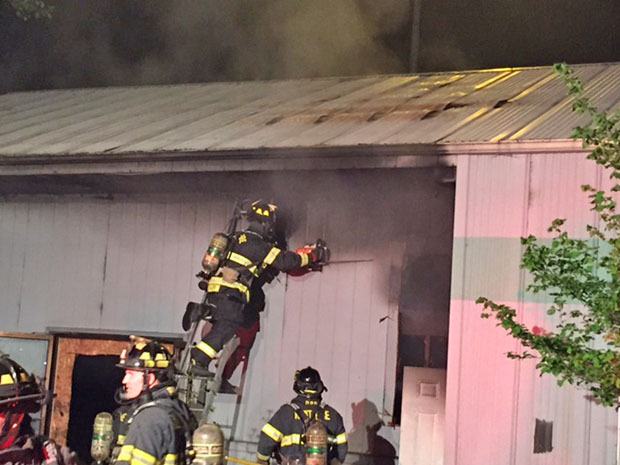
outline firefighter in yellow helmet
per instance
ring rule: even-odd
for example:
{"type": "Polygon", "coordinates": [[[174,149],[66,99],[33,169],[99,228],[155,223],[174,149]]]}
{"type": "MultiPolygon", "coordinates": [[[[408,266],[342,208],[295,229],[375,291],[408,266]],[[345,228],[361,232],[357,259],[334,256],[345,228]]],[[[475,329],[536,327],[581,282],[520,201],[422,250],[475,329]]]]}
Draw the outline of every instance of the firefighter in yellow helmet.
{"type": "Polygon", "coordinates": [[[117,366],[125,370],[119,397],[122,401],[131,401],[129,417],[126,422],[126,434],[117,456],[113,458],[113,464],[123,465],[190,464],[192,459],[191,438],[197,422],[185,403],[178,399],[173,374],[172,358],[170,352],[160,343],[141,338],[132,338],[133,343],[129,349],[122,352],[117,366]]]}
{"type": "Polygon", "coordinates": [[[265,426],[261,430],[257,453],[257,462],[267,464],[273,455],[283,464],[288,465],[304,463],[306,455],[306,433],[313,422],[318,421],[324,426],[328,436],[327,465],[341,465],[344,461],[348,450],[346,433],[342,416],[332,407],[322,402],[322,393],[327,391],[317,370],[309,366],[295,372],[293,388],[297,395],[290,403],[282,405],[265,426]]]}
{"type": "MultiPolygon", "coordinates": [[[[260,287],[269,280],[265,276],[274,276],[280,271],[286,272],[300,269],[316,263],[324,263],[328,259],[329,251],[323,243],[310,247],[298,252],[287,251],[277,245],[276,230],[277,206],[259,200],[252,203],[245,214],[249,226],[244,230],[235,232],[232,236],[228,251],[214,276],[209,278],[207,288],[207,302],[213,307],[212,318],[213,327],[191,351],[192,365],[190,369],[193,374],[199,376],[210,376],[214,374],[208,370],[208,365],[226,343],[244,323],[244,309],[251,313],[253,307],[249,304],[253,295],[258,293],[253,289],[258,282],[260,287]]],[[[253,325],[254,336],[258,328],[256,317],[248,327],[253,325]]],[[[203,266],[207,270],[206,256],[203,260],[203,266]]],[[[247,345],[251,347],[253,337],[247,337],[251,341],[247,345]]]]}
{"type": "Polygon", "coordinates": [[[66,448],[61,448],[48,438],[35,434],[30,425],[30,419],[29,415],[38,411],[49,396],[42,388],[33,375],[26,372],[24,368],[5,354],[0,354],[0,464],[27,465],[40,465],[53,463],[59,465],[72,465],[78,463],[76,456],[66,448]]]}

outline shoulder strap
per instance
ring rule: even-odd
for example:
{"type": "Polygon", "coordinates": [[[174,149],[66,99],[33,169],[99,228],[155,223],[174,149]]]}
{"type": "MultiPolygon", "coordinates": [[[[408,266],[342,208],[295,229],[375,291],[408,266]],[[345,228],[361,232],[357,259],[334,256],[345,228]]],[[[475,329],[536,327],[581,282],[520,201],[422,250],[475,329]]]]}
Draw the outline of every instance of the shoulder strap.
{"type": "Polygon", "coordinates": [[[299,417],[303,426],[303,434],[305,434],[308,425],[310,420],[306,420],[302,407],[293,401],[289,404],[293,409],[294,411],[299,417]]]}
{"type": "MultiPolygon", "coordinates": [[[[316,418],[306,418],[305,413],[304,415],[303,409],[300,405],[293,401],[288,404],[292,407],[295,412],[300,418],[302,420],[304,435],[307,428],[311,422],[317,420],[316,418]]],[[[316,412],[324,412],[326,405],[323,401],[317,406],[316,412]]],[[[323,422],[321,419],[324,416],[320,415],[318,417],[318,421],[323,422]]]]}
{"type": "Polygon", "coordinates": [[[193,430],[191,419],[185,418],[183,414],[175,409],[175,408],[157,400],[153,400],[142,405],[135,409],[127,423],[129,426],[133,420],[140,412],[153,407],[159,408],[165,412],[172,421],[173,425],[178,425],[182,430],[185,441],[185,448],[183,452],[183,456],[178,463],[191,463],[194,453],[192,440],[193,430]]]}

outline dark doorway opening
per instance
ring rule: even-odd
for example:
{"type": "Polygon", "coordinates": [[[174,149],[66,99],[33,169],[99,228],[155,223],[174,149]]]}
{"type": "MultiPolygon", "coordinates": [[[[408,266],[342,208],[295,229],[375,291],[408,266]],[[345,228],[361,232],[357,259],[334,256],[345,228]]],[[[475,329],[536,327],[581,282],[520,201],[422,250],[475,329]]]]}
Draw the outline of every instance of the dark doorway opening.
{"type": "Polygon", "coordinates": [[[118,361],[118,356],[97,355],[93,356],[77,355],[75,362],[72,377],[72,392],[67,437],[67,445],[76,452],[84,463],[92,463],[90,451],[94,419],[97,413],[105,411],[111,413],[118,406],[114,399],[115,390],[119,387],[123,376],[123,371],[115,366],[118,361]]]}
{"type": "Polygon", "coordinates": [[[443,171],[443,178],[439,178],[435,186],[419,197],[428,204],[427,210],[420,212],[413,219],[419,223],[410,226],[411,232],[406,239],[399,300],[399,324],[398,355],[393,424],[401,424],[403,393],[404,367],[430,368],[447,370],[449,319],[450,315],[452,255],[454,236],[455,170],[443,171]]]}

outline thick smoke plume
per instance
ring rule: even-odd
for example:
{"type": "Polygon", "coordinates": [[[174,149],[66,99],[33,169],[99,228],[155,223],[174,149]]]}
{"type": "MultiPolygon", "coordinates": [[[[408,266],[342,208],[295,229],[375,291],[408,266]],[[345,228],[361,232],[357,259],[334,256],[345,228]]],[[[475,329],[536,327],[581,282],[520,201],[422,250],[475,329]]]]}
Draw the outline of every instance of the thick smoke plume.
{"type": "Polygon", "coordinates": [[[52,3],[55,7],[53,17],[47,21],[23,21],[13,17],[6,8],[2,11],[6,49],[0,58],[3,66],[2,90],[30,88],[157,84],[222,80],[254,80],[381,73],[407,71],[406,47],[399,53],[390,48],[390,37],[405,29],[410,20],[408,0],[385,0],[381,2],[344,0],[291,1],[287,0],[189,0],[161,1],[60,0],[52,3]]]}

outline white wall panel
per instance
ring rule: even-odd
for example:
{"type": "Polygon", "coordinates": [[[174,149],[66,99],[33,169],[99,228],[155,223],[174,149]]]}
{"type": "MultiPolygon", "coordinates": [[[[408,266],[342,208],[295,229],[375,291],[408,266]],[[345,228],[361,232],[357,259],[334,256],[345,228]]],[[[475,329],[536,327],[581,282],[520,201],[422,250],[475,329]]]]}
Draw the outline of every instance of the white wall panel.
{"type": "Polygon", "coordinates": [[[19,324],[21,300],[21,294],[25,249],[26,245],[24,241],[19,239],[24,237],[27,228],[28,208],[27,204],[16,202],[14,203],[0,204],[1,211],[0,216],[0,292],[2,297],[0,301],[1,308],[0,315],[0,323],[7,331],[17,328],[19,324]]]}
{"type": "Polygon", "coordinates": [[[91,201],[74,203],[18,202],[8,202],[0,204],[0,220],[2,224],[2,237],[0,241],[0,269],[4,276],[1,297],[3,331],[42,331],[48,326],[73,326],[83,322],[85,326],[97,325],[99,320],[101,295],[101,280],[105,247],[107,217],[105,204],[91,201]]]}
{"type": "Polygon", "coordinates": [[[521,347],[492,321],[480,319],[481,308],[473,301],[482,295],[517,308],[519,320],[529,327],[536,325],[552,330],[555,321],[546,314],[545,298],[525,293],[527,275],[518,269],[522,249],[518,239],[531,233],[546,239],[550,236],[546,229],[554,218],[568,218],[567,229],[571,234],[586,238],[585,225],[595,220],[585,196],[578,187],[582,184],[598,185],[601,177],[595,166],[582,155],[557,154],[510,157],[459,157],[458,162],[449,350],[446,461],[450,465],[472,465],[482,463],[501,465],[589,465],[614,463],[616,412],[595,405],[585,398],[586,393],[569,387],[559,388],[553,377],[537,375],[535,359],[518,362],[504,357],[507,352],[521,347]],[[553,422],[553,452],[533,454],[534,425],[537,418],[553,422]]]}

